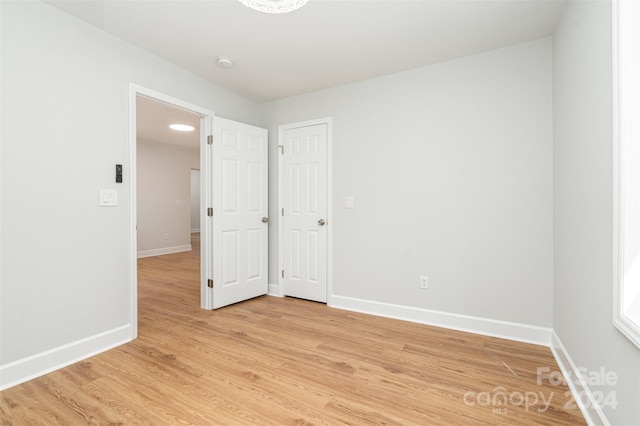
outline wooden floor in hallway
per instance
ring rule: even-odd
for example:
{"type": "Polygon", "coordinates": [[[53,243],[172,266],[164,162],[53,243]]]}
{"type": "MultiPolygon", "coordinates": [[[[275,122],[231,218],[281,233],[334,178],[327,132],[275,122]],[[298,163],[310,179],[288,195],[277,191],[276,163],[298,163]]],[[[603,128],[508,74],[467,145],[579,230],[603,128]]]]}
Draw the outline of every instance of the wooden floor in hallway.
{"type": "Polygon", "coordinates": [[[554,385],[538,369],[553,372],[560,371],[548,348],[346,311],[303,300],[265,296],[214,311],[200,310],[198,240],[192,252],[139,259],[139,337],[134,341],[0,393],[0,418],[3,425],[81,425],[85,424],[164,425],[356,425],[367,424],[412,425],[578,425],[586,423],[564,385],[554,385]]]}

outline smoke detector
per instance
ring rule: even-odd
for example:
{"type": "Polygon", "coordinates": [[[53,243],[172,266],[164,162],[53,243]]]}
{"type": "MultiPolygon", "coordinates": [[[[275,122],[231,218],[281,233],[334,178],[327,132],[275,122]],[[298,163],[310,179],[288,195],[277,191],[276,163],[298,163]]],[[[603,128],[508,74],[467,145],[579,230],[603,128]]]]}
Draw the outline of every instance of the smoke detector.
{"type": "Polygon", "coordinates": [[[229,58],[225,56],[222,56],[217,59],[217,63],[220,67],[225,69],[229,69],[233,67],[233,61],[229,58]]]}

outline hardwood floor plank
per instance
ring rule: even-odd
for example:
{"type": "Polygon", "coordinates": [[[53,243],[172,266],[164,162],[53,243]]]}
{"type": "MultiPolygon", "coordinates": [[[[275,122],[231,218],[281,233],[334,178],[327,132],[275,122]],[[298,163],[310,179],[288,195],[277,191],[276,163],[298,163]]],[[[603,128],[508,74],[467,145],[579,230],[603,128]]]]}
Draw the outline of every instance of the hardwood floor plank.
{"type": "Polygon", "coordinates": [[[199,241],[195,239],[193,252],[139,259],[139,337],[135,341],[47,375],[3,391],[0,395],[0,417],[3,425],[70,425],[93,424],[151,425],[357,425],[364,424],[423,425],[585,425],[579,410],[565,407],[570,398],[566,385],[556,386],[538,377],[538,367],[559,371],[549,348],[329,308],[325,305],[291,298],[261,297],[215,311],[199,309],[199,241]]]}

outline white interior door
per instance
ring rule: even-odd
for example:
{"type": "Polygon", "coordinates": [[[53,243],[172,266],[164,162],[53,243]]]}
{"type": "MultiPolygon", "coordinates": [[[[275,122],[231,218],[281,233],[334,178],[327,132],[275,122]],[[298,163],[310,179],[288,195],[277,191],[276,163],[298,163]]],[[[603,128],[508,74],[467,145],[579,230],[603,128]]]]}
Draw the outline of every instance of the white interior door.
{"type": "Polygon", "coordinates": [[[327,302],[327,226],[331,226],[327,222],[327,124],[316,125],[283,130],[283,137],[283,225],[284,233],[283,248],[283,274],[282,281],[285,295],[321,302],[327,302]]]}
{"type": "Polygon", "coordinates": [[[268,251],[268,190],[267,183],[268,161],[268,135],[267,130],[221,118],[215,117],[213,122],[212,171],[213,206],[212,227],[213,251],[212,255],[213,275],[212,305],[214,309],[262,295],[268,292],[268,278],[267,273],[268,251]]]}

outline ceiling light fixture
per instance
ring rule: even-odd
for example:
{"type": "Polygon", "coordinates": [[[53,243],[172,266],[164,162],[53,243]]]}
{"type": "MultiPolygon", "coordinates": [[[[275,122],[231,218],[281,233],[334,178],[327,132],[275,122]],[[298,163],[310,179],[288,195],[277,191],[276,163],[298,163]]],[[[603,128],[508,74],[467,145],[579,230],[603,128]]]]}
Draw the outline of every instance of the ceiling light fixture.
{"type": "Polygon", "coordinates": [[[298,9],[306,4],[308,0],[238,0],[243,4],[251,8],[262,12],[276,14],[283,13],[287,13],[298,9]]]}
{"type": "Polygon", "coordinates": [[[190,125],[182,124],[170,124],[169,127],[174,130],[179,131],[187,132],[190,131],[194,131],[195,129],[195,127],[190,125]]]}
{"type": "Polygon", "coordinates": [[[225,69],[229,69],[233,67],[233,61],[229,58],[225,56],[222,56],[217,59],[217,63],[220,67],[225,69]]]}

